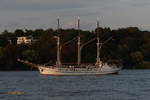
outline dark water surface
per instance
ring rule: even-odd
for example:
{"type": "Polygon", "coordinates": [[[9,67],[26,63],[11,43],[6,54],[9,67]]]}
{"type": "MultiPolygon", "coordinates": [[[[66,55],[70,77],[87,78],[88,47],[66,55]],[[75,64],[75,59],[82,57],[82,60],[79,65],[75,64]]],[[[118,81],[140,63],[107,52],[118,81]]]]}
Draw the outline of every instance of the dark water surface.
{"type": "Polygon", "coordinates": [[[62,76],[64,77],[56,76],[40,76],[38,72],[26,71],[28,72],[0,72],[0,100],[150,100],[150,70],[122,70],[119,75],[115,75],[95,76],[62,76]]]}

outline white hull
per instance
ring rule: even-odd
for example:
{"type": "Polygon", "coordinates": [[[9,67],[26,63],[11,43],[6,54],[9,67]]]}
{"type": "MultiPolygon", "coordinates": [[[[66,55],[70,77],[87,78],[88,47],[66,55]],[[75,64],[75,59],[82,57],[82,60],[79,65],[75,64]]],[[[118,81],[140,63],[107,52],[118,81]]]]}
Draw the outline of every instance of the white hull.
{"type": "Polygon", "coordinates": [[[74,76],[79,75],[100,75],[109,74],[113,74],[118,73],[121,69],[122,68],[111,67],[107,65],[105,65],[101,68],[91,68],[96,66],[92,66],[89,68],[60,68],[49,66],[50,67],[38,66],[39,71],[41,75],[56,75],[61,76],[65,75],[63,76],[67,76],[76,75],[74,76]]]}

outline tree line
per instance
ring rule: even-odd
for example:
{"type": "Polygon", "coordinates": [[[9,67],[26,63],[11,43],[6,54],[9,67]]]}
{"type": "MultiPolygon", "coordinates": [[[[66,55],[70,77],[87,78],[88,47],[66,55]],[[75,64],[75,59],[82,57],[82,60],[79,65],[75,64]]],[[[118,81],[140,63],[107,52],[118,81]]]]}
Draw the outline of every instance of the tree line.
{"type": "MultiPolygon", "coordinates": [[[[0,35],[0,70],[30,70],[30,67],[21,63],[17,61],[18,58],[30,61],[31,62],[38,64],[55,64],[56,58],[56,39],[53,37],[59,34],[59,35],[61,39],[61,43],[62,45],[66,42],[76,37],[77,36],[79,31],[75,29],[60,29],[58,34],[57,30],[51,29],[45,29],[47,30],[42,29],[28,30],[17,29],[13,32],[8,32],[7,30],[3,31],[0,35]],[[25,44],[21,44],[17,45],[16,41],[18,36],[19,37],[22,36],[34,36],[32,37],[38,41],[32,43],[31,45],[25,44]]],[[[146,69],[150,68],[150,32],[148,31],[142,31],[140,30],[136,27],[120,28],[120,29],[113,30],[109,28],[102,28],[100,27],[92,31],[84,30],[80,30],[82,44],[90,40],[91,39],[96,37],[96,33],[98,30],[101,42],[103,42],[109,38],[112,37],[112,39],[102,46],[102,48],[100,52],[101,59],[105,62],[110,61],[119,61],[124,68],[129,69],[146,69]]],[[[63,63],[76,63],[77,61],[77,40],[74,40],[74,41],[67,45],[63,46],[61,54],[61,59],[63,63]]],[[[82,63],[95,63],[96,59],[96,40],[85,46],[82,50],[82,63]]]]}

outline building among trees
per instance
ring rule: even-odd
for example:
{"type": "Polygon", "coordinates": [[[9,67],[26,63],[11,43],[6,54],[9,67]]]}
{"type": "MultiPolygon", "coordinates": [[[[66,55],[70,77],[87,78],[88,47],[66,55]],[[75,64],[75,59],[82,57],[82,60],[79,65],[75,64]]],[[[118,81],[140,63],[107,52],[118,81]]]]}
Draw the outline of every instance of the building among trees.
{"type": "Polygon", "coordinates": [[[23,36],[21,37],[17,37],[17,44],[31,44],[33,41],[33,37],[31,36],[23,36]]]}

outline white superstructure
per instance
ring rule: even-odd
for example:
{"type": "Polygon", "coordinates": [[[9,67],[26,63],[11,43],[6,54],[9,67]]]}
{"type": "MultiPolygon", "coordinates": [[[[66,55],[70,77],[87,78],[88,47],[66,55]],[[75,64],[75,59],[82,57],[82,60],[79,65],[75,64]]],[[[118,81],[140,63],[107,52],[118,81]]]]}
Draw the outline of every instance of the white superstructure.
{"type": "Polygon", "coordinates": [[[64,76],[71,75],[97,75],[112,74],[117,74],[121,69],[122,68],[112,67],[111,67],[106,64],[102,67],[98,67],[97,69],[94,65],[88,65],[84,68],[76,66],[70,66],[66,68],[64,67],[56,68],[58,67],[48,66],[50,67],[40,66],[39,64],[38,68],[41,75],[52,75],[61,76],[66,75],[64,76]]]}

